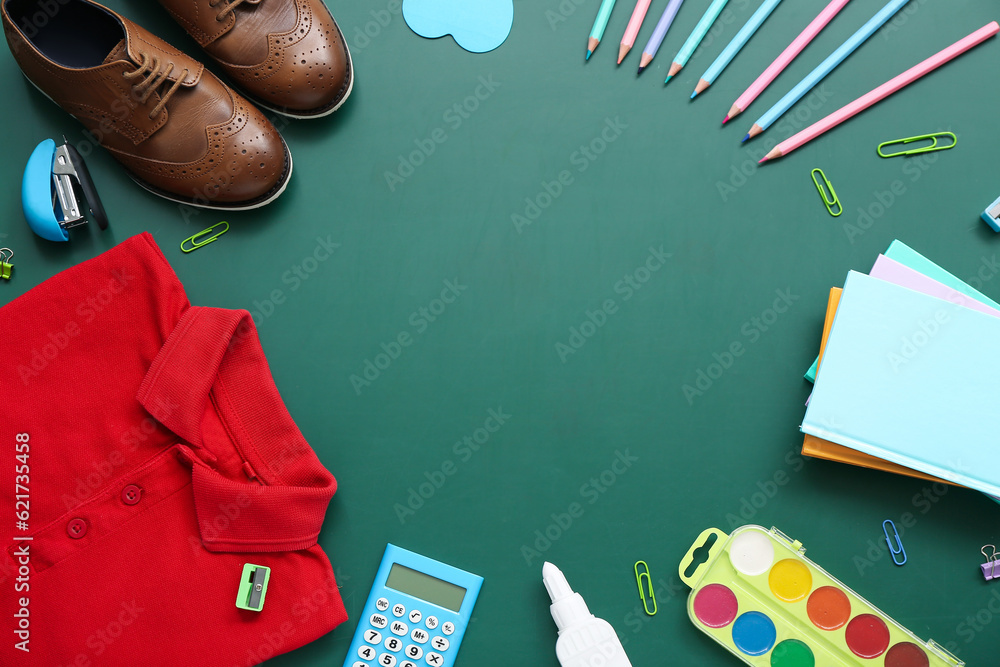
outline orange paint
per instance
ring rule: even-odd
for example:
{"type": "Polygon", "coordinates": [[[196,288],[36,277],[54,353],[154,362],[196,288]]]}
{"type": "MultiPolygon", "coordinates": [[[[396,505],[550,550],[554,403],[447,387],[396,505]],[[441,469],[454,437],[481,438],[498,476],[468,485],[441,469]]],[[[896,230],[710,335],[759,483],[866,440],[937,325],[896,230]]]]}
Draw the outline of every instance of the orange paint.
{"type": "Polygon", "coordinates": [[[843,627],[850,618],[851,608],[850,602],[846,594],[838,588],[830,586],[825,586],[817,589],[810,595],[807,605],[808,616],[815,626],[823,630],[831,631],[843,627]]]}

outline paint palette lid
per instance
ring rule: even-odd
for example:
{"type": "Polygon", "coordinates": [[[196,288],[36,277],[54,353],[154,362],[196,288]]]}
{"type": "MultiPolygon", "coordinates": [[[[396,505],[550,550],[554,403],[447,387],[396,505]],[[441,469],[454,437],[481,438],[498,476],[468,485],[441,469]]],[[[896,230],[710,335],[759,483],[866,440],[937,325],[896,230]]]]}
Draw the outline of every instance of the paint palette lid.
{"type": "Polygon", "coordinates": [[[680,562],[679,576],[692,590],[687,603],[691,622],[743,662],[756,667],[819,667],[848,665],[890,667],[958,667],[965,664],[933,641],[924,642],[804,556],[806,548],[780,531],[747,524],[728,534],[716,528],[704,530],[680,562]]]}

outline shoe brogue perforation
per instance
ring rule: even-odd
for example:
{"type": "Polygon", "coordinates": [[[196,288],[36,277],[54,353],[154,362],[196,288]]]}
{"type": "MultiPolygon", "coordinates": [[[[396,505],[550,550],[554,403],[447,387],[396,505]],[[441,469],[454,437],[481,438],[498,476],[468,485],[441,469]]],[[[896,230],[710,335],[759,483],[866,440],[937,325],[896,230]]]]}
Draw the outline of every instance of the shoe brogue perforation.
{"type": "Polygon", "coordinates": [[[295,117],[318,117],[336,110],[348,96],[353,86],[353,72],[349,50],[342,33],[322,0],[159,0],[168,10],[224,69],[233,82],[253,101],[274,111],[295,117]],[[208,11],[219,12],[211,21],[221,17],[226,25],[234,18],[234,24],[223,31],[207,31],[208,11]]]}
{"type": "Polygon", "coordinates": [[[37,0],[1,0],[5,36],[25,77],[50,99],[80,120],[86,128],[88,139],[103,146],[144,189],[182,204],[232,210],[255,208],[274,200],[285,188],[292,171],[292,159],[280,135],[263,114],[222,83],[201,64],[93,0],[59,0],[64,14],[49,21],[48,28],[28,25],[28,36],[21,32],[25,11],[34,11],[37,0]],[[19,12],[11,16],[11,5],[19,12]]]}

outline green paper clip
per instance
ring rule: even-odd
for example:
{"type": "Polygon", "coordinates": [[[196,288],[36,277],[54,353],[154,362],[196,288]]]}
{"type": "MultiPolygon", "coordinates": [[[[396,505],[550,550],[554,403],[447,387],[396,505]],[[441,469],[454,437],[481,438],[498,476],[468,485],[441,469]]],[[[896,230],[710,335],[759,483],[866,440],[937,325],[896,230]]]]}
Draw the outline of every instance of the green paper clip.
{"type": "Polygon", "coordinates": [[[263,607],[269,580],[270,568],[262,566],[246,563],[243,568],[236,603],[237,608],[260,612],[263,607]]]}
{"type": "Polygon", "coordinates": [[[883,158],[888,158],[900,156],[906,156],[951,149],[957,145],[957,138],[955,134],[951,132],[939,132],[902,139],[884,142],[878,145],[877,150],[878,155],[883,158]],[[903,145],[922,140],[932,140],[931,144],[923,147],[894,153],[887,154],[883,152],[883,147],[898,144],[903,145]],[[950,145],[938,146],[938,139],[943,137],[950,138],[952,141],[950,145]]]}
{"type": "Polygon", "coordinates": [[[645,613],[650,616],[656,615],[657,607],[654,591],[652,585],[648,565],[641,560],[636,562],[634,568],[636,575],[637,584],[645,613]],[[639,569],[641,564],[645,571],[640,573],[639,569]],[[646,587],[643,586],[643,578],[646,582],[646,587]],[[652,603],[652,610],[650,610],[649,601],[652,603]]]}
{"type": "Polygon", "coordinates": [[[14,254],[11,249],[5,247],[0,249],[0,278],[6,280],[10,279],[13,268],[13,266],[10,262],[14,254]]]}
{"type": "Polygon", "coordinates": [[[181,242],[180,249],[185,253],[189,253],[199,248],[212,242],[227,231],[229,228],[228,222],[223,221],[188,238],[181,242]],[[217,228],[224,226],[222,230],[204,240],[200,239],[206,235],[211,233],[217,228]],[[185,248],[185,243],[190,243],[190,248],[185,248]]]}
{"type": "Polygon", "coordinates": [[[822,169],[816,168],[811,171],[813,181],[822,198],[823,202],[831,216],[836,217],[840,216],[843,212],[843,206],[840,204],[839,199],[832,185],[822,169]],[[822,185],[817,177],[817,172],[822,178],[822,185]],[[834,212],[835,207],[839,207],[839,212],[834,212]],[[827,190],[830,192],[828,197],[827,190]]]}

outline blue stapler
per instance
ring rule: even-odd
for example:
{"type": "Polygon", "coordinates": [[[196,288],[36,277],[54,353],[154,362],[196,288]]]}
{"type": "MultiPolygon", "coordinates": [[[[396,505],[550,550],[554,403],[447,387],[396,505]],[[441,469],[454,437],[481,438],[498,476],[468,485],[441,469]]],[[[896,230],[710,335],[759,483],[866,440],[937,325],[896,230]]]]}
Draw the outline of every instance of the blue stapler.
{"type": "Polygon", "coordinates": [[[88,223],[81,206],[81,195],[93,220],[104,231],[108,226],[107,216],[83,158],[75,148],[63,137],[65,143],[59,146],[51,139],[47,139],[38,144],[29,158],[22,181],[22,207],[29,226],[40,237],[53,241],[69,241],[68,229],[88,223]]]}

